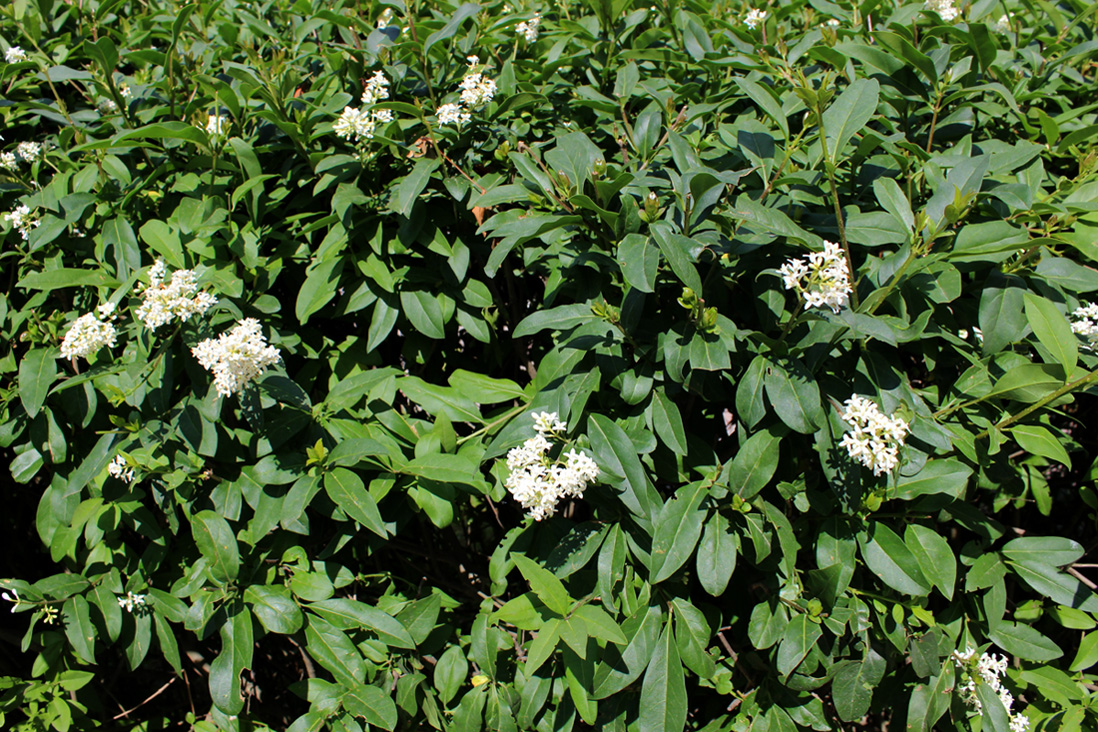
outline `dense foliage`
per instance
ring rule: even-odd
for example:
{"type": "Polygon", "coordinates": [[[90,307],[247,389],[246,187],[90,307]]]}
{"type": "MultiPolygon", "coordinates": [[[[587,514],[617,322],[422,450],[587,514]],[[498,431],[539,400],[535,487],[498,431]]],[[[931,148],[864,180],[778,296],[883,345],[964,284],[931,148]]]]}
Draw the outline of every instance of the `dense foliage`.
{"type": "Polygon", "coordinates": [[[1098,725],[1098,600],[1085,554],[1096,546],[1094,381],[1098,380],[1098,244],[1098,10],[1089,0],[933,2],[794,0],[764,4],[591,0],[553,4],[435,2],[18,0],[0,6],[1,260],[0,444],[12,478],[5,490],[0,726],[15,730],[123,729],[570,730],[1092,729],[1098,725]]]}

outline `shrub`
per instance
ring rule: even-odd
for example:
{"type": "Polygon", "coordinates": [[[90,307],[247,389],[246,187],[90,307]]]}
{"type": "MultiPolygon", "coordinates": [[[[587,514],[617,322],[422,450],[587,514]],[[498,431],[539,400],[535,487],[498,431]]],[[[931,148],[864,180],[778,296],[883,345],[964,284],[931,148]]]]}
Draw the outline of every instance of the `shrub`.
{"type": "Polygon", "coordinates": [[[3,267],[0,441],[11,469],[4,553],[9,647],[1,670],[0,721],[11,729],[395,729],[512,730],[1079,729],[1093,726],[1098,602],[1085,564],[1098,506],[1092,467],[1098,212],[1095,7],[1078,0],[1024,5],[797,1],[753,7],[723,3],[371,4],[312,2],[149,4],[123,0],[35,1],[3,9],[3,267]]]}

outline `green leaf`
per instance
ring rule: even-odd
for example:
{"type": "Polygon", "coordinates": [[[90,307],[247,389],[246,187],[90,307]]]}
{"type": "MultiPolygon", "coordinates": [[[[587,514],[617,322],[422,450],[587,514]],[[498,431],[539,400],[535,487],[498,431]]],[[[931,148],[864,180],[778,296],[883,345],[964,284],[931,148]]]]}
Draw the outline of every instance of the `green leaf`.
{"type": "Polygon", "coordinates": [[[392,187],[393,193],[389,208],[405,217],[410,216],[413,206],[426,187],[432,174],[440,166],[437,158],[424,157],[418,159],[410,174],[401,179],[399,183],[392,187]]]}
{"type": "Polygon", "coordinates": [[[1050,598],[1061,605],[1089,612],[1098,612],[1098,595],[1079,580],[1048,565],[1033,565],[1008,562],[1013,571],[1037,592],[1050,598]]]}
{"type": "Polygon", "coordinates": [[[342,257],[336,257],[321,262],[309,270],[298,294],[295,306],[295,314],[300,324],[305,325],[311,315],[317,312],[336,296],[338,288],[338,284],[344,268],[344,261],[342,257]]]}
{"type": "Polygon", "coordinates": [[[50,291],[56,289],[68,287],[116,287],[120,285],[119,281],[108,276],[102,271],[92,269],[60,268],[39,272],[32,272],[23,277],[17,284],[18,287],[35,290],[50,291]]]}
{"type": "Polygon", "coordinates": [[[676,644],[683,663],[701,678],[712,678],[716,668],[714,660],[706,651],[712,635],[709,625],[703,613],[690,603],[682,598],[676,598],[672,602],[676,644]]]}
{"type": "Polygon", "coordinates": [[[307,644],[306,648],[310,656],[333,675],[338,682],[347,687],[353,687],[357,684],[364,683],[366,670],[362,657],[357,648],[345,633],[315,615],[309,614],[305,632],[307,644]]]}
{"type": "Polygon", "coordinates": [[[696,561],[699,581],[706,592],[715,597],[723,594],[736,566],[737,550],[738,543],[735,536],[730,532],[728,520],[719,513],[714,513],[706,523],[698,547],[696,561]]]}
{"type": "Polygon", "coordinates": [[[576,615],[583,619],[589,635],[618,645],[626,645],[627,639],[619,626],[606,612],[596,605],[592,604],[587,604],[582,606],[576,611],[576,615]]]}
{"type": "Polygon", "coordinates": [[[1012,561],[1034,567],[1062,567],[1078,561],[1086,552],[1081,544],[1073,540],[1061,537],[1036,536],[1034,537],[1020,537],[1007,542],[1002,548],[1002,554],[1012,561]]]}
{"type": "Polygon", "coordinates": [[[1063,656],[1062,650],[1054,643],[1041,633],[1026,625],[1018,623],[1003,621],[992,631],[988,635],[991,641],[1008,652],[1016,655],[1027,661],[1042,662],[1050,661],[1063,656]]]}
{"type": "Polygon", "coordinates": [[[792,374],[776,362],[769,362],[764,379],[766,393],[777,414],[787,426],[796,431],[805,434],[810,434],[816,430],[823,417],[818,388],[807,372],[803,367],[794,367],[792,374]]]}
{"type": "Polygon", "coordinates": [[[183,672],[177,641],[170,622],[162,614],[154,614],[153,619],[158,642],[163,655],[175,671],[177,676],[182,676],[183,672]]]}
{"type": "Polygon", "coordinates": [[[657,584],[671,577],[691,556],[701,533],[707,510],[699,510],[700,503],[709,494],[706,482],[698,482],[683,488],[663,506],[657,519],[652,542],[650,568],[652,584],[657,584]]]}
{"type": "Polygon", "coordinates": [[[666,395],[663,389],[657,388],[652,393],[652,409],[653,423],[657,433],[663,442],[676,454],[685,456],[687,452],[687,440],[679,408],[666,395]]]}
{"type": "Polygon", "coordinates": [[[389,535],[375,500],[359,476],[346,468],[338,467],[324,474],[324,488],[329,497],[336,505],[357,522],[382,538],[388,538],[389,535]]]}
{"type": "Polygon", "coordinates": [[[235,535],[226,520],[213,511],[207,510],[195,514],[191,519],[191,526],[194,539],[199,550],[209,561],[209,570],[212,577],[219,582],[226,583],[236,579],[240,565],[240,556],[235,535]]]}
{"type": "Polygon", "coordinates": [[[30,350],[21,360],[19,366],[19,396],[28,417],[33,418],[39,413],[57,375],[56,355],[53,349],[43,349],[30,350]]]}
{"type": "Polygon", "coordinates": [[[850,722],[858,722],[867,713],[872,702],[873,690],[882,681],[888,663],[870,647],[861,662],[853,662],[836,672],[832,682],[832,694],[836,710],[843,721],[850,722]]]}
{"type": "Polygon", "coordinates": [[[923,575],[935,585],[947,599],[952,599],[956,582],[957,568],[956,559],[945,538],[933,529],[916,524],[909,524],[905,531],[905,543],[915,557],[923,575]]]}
{"type": "Polygon", "coordinates": [[[662,613],[659,607],[649,607],[643,616],[632,618],[626,621],[624,630],[629,642],[624,649],[619,651],[616,646],[607,646],[603,662],[596,669],[594,681],[594,698],[599,699],[607,698],[628,687],[644,672],[653,656],[659,638],[662,613]]]}
{"type": "Polygon", "coordinates": [[[968,481],[973,470],[956,459],[934,459],[927,461],[923,469],[911,476],[900,476],[897,480],[894,497],[905,500],[910,500],[919,496],[943,493],[961,500],[964,496],[968,481]]]}
{"type": "Polygon", "coordinates": [[[979,304],[978,319],[982,334],[982,349],[984,354],[994,354],[1022,337],[1026,321],[1023,311],[1025,290],[1024,285],[1019,278],[993,275],[982,291],[979,304]]]}
{"type": "Polygon", "coordinates": [[[440,304],[434,295],[428,292],[420,290],[400,292],[400,301],[403,312],[416,330],[429,338],[437,340],[445,337],[445,328],[446,322],[440,304]]]}
{"type": "Polygon", "coordinates": [[[1040,342],[1064,368],[1065,375],[1070,376],[1074,370],[1078,359],[1078,340],[1066,318],[1052,302],[1031,292],[1023,292],[1025,314],[1031,328],[1040,342]]]}
{"type": "Polygon", "coordinates": [[[684,674],[677,647],[673,640],[672,625],[669,617],[644,676],[639,702],[638,732],[680,732],[685,728],[688,702],[684,674]]]}
{"type": "Polygon", "coordinates": [[[995,384],[988,396],[1012,399],[1030,403],[1038,401],[1064,384],[1061,367],[1052,365],[1027,363],[1015,367],[1007,371],[995,384]]]}
{"type": "Polygon", "coordinates": [[[981,716],[989,731],[996,731],[1001,730],[1006,731],[1010,729],[1010,716],[1002,701],[989,684],[985,683],[977,683],[976,692],[981,704],[981,716]]]}
{"type": "Polygon", "coordinates": [[[308,608],[322,617],[334,627],[343,630],[367,629],[374,632],[382,642],[394,648],[413,649],[417,646],[408,630],[401,621],[381,610],[359,601],[345,598],[335,598],[311,603],[308,608]]]}
{"type": "Polygon", "coordinates": [[[702,282],[693,260],[697,258],[688,253],[701,248],[694,240],[679,234],[671,233],[668,227],[661,225],[653,225],[650,230],[664,257],[677,277],[684,286],[691,289],[700,297],[702,293],[702,282]]]}
{"type": "Polygon", "coordinates": [[[565,331],[578,326],[597,319],[588,304],[573,304],[560,306],[538,311],[527,316],[517,325],[513,334],[513,338],[520,338],[535,334],[546,329],[565,331]]]}
{"type": "Polygon", "coordinates": [[[879,96],[879,84],[876,80],[862,78],[854,81],[835,99],[823,115],[823,125],[827,135],[828,153],[833,164],[839,160],[843,148],[852,136],[863,129],[876,112],[879,96]]]}
{"type": "Polygon", "coordinates": [[[1035,425],[1022,425],[1011,428],[1009,432],[1026,452],[1055,460],[1070,469],[1071,464],[1070,458],[1060,439],[1056,438],[1049,429],[1035,425]]]}
{"type": "Polygon", "coordinates": [[[470,486],[474,488],[481,489],[485,484],[478,464],[470,458],[460,455],[440,453],[432,453],[414,459],[405,466],[402,472],[442,483],[450,483],[470,486]]]}
{"type": "Polygon", "coordinates": [[[177,139],[201,145],[209,145],[209,137],[204,131],[185,123],[177,121],[166,122],[149,124],[139,128],[118,134],[112,139],[115,146],[127,141],[139,139],[153,139],[157,140],[170,139],[177,139]]]}
{"type": "Polygon", "coordinates": [[[595,414],[589,418],[589,436],[600,470],[624,478],[622,501],[633,514],[644,517],[651,517],[653,510],[649,502],[645,475],[634,445],[624,431],[615,423],[603,415],[595,414]]]}
{"type": "Polygon", "coordinates": [[[625,280],[632,287],[642,292],[650,293],[655,291],[655,285],[658,273],[660,250],[653,245],[649,237],[634,233],[626,235],[619,243],[617,260],[625,280]]]}
{"type": "Polygon", "coordinates": [[[91,620],[90,605],[83,596],[77,595],[69,598],[64,604],[63,613],[65,634],[78,656],[89,664],[95,664],[95,643],[97,632],[91,620]]]}
{"type": "Polygon", "coordinates": [[[566,615],[570,612],[575,601],[571,598],[561,582],[550,572],[531,560],[524,556],[516,554],[513,558],[517,567],[529,584],[534,593],[550,609],[562,616],[566,615]]]}
{"type": "Polygon", "coordinates": [[[457,645],[451,645],[439,658],[434,670],[434,686],[438,690],[440,699],[445,703],[449,703],[454,697],[467,676],[469,666],[461,647],[457,645]]]}
{"type": "Polygon", "coordinates": [[[867,538],[859,537],[863,557],[869,569],[891,588],[906,594],[920,596],[928,594],[931,588],[920,568],[917,559],[897,534],[885,525],[878,522],[870,525],[870,532],[867,538]]]}
{"type": "Polygon", "coordinates": [[[223,624],[220,631],[222,646],[221,651],[211,664],[209,675],[209,687],[212,701],[219,711],[229,715],[239,714],[243,710],[244,700],[241,694],[240,675],[244,669],[251,666],[254,645],[251,615],[246,608],[242,608],[223,624]]]}
{"type": "Polygon", "coordinates": [[[765,417],[766,411],[764,396],[764,382],[768,361],[764,356],[759,355],[752,360],[744,374],[736,386],[735,406],[739,416],[745,423],[748,429],[754,429],[755,425],[765,417]]]}
{"type": "Polygon", "coordinates": [[[283,634],[292,634],[300,630],[303,620],[301,610],[293,600],[289,588],[282,585],[254,585],[247,588],[244,594],[245,601],[250,603],[252,612],[268,632],[283,634]]]}
{"type": "Polygon", "coordinates": [[[1073,672],[1085,671],[1098,663],[1098,631],[1094,631],[1086,634],[1080,642],[1078,651],[1069,668],[1073,672]]]}
{"type": "Polygon", "coordinates": [[[455,12],[444,26],[427,37],[423,47],[423,55],[425,59],[434,45],[454,36],[466,19],[470,18],[480,11],[480,6],[473,3],[463,3],[455,12]]]}
{"type": "Polygon", "coordinates": [[[524,390],[514,382],[508,379],[492,378],[484,374],[458,369],[449,376],[448,383],[459,392],[479,404],[492,404],[524,398],[524,390]]]}
{"type": "Polygon", "coordinates": [[[729,474],[729,487],[743,499],[748,500],[760,492],[770,481],[777,469],[780,455],[780,436],[767,429],[754,434],[743,443],[733,460],[729,474]]]}
{"type": "Polygon", "coordinates": [[[873,180],[873,189],[878,203],[904,225],[905,229],[909,231],[914,229],[915,219],[910,203],[894,179],[887,177],[881,177],[873,180]]]}
{"type": "Polygon", "coordinates": [[[343,708],[355,716],[363,719],[370,725],[391,731],[395,729],[398,719],[398,713],[395,701],[376,686],[357,684],[344,693],[342,700],[343,708]]]}
{"type": "Polygon", "coordinates": [[[780,102],[775,96],[761,85],[742,77],[736,77],[734,81],[740,89],[754,101],[758,108],[777,123],[783,134],[787,139],[789,135],[788,120],[780,102]]]}
{"type": "Polygon", "coordinates": [[[807,614],[799,613],[787,624],[778,648],[776,665],[780,674],[787,677],[796,669],[822,636],[822,630],[819,624],[811,621],[807,614]]]}

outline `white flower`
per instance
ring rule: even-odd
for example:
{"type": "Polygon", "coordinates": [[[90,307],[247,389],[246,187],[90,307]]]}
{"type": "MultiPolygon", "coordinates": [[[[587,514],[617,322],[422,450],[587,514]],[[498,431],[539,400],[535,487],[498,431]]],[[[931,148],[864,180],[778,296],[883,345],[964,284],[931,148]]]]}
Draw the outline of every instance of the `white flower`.
{"type": "Polygon", "coordinates": [[[1098,343],[1098,303],[1089,303],[1078,308],[1071,313],[1072,321],[1071,326],[1074,333],[1080,336],[1087,342],[1082,345],[1084,349],[1093,351],[1098,343]]]}
{"type": "Polygon", "coordinates": [[[32,230],[41,224],[36,214],[31,212],[30,208],[25,204],[19,206],[14,210],[8,213],[4,214],[4,220],[12,224],[13,227],[19,231],[22,239],[26,240],[32,230]]]}
{"type": "Polygon", "coordinates": [[[826,24],[828,27],[835,28],[839,27],[841,25],[841,21],[835,18],[830,18],[826,24]]]}
{"type": "Polygon", "coordinates": [[[387,124],[392,121],[393,118],[392,111],[387,109],[382,109],[378,110],[375,110],[371,112],[373,123],[382,125],[387,124]]]}
{"type": "Polygon", "coordinates": [[[744,23],[749,29],[753,30],[761,23],[765,20],[768,14],[766,11],[755,9],[751,9],[744,18],[744,23]]]}
{"type": "Polygon", "coordinates": [[[535,12],[534,16],[530,20],[521,22],[516,26],[516,33],[523,36],[527,43],[533,43],[537,40],[538,36],[541,17],[539,13],[535,12]]]}
{"type": "Polygon", "coordinates": [[[136,594],[131,591],[129,591],[125,597],[118,597],[119,606],[128,612],[133,613],[136,606],[144,606],[146,603],[146,594],[136,594]]]}
{"type": "Polygon", "coordinates": [[[69,359],[82,358],[87,359],[103,347],[112,347],[116,344],[117,333],[113,324],[106,318],[94,313],[86,313],[78,318],[72,325],[65,335],[60,348],[60,357],[69,359]]]}
{"type": "Polygon", "coordinates": [[[1010,726],[1010,732],[1027,732],[1029,729],[1030,723],[1029,719],[1022,714],[1016,714],[1011,717],[1010,726]]]}
{"type": "Polygon", "coordinates": [[[475,55],[467,56],[467,61],[470,66],[476,66],[479,62],[479,56],[475,55]]]}
{"type": "MultiPolygon", "coordinates": [[[[999,33],[1008,33],[1011,29],[1011,20],[1013,17],[1013,13],[1006,13],[999,18],[993,26],[993,30],[999,33]]],[[[1028,728],[1028,719],[1026,722],[1028,728]]]]}
{"type": "Polygon", "coordinates": [[[984,653],[976,660],[975,650],[970,647],[963,652],[954,651],[952,655],[955,663],[961,671],[962,681],[956,687],[961,694],[962,699],[982,715],[983,708],[977,694],[978,685],[986,685],[998,695],[1000,701],[1010,716],[1010,732],[1026,732],[1029,727],[1029,720],[1023,714],[1012,714],[1014,699],[1012,694],[1002,683],[1001,677],[1007,672],[1007,661],[1006,656],[984,653]]]}
{"type": "Polygon", "coordinates": [[[392,8],[386,8],[377,19],[376,26],[379,29],[383,29],[390,26],[394,15],[392,8]]]}
{"type": "Polygon", "coordinates": [[[262,375],[267,369],[281,359],[280,352],[276,347],[268,345],[266,338],[262,335],[259,321],[251,318],[243,319],[230,333],[223,333],[216,339],[206,339],[191,349],[200,364],[214,375],[215,386],[219,394],[226,396],[242,391],[246,384],[262,375]]]}
{"type": "Polygon", "coordinates": [[[550,413],[543,412],[531,414],[534,421],[536,431],[539,435],[546,436],[551,435],[556,432],[565,432],[567,425],[559,420],[557,412],[550,413]]]}
{"type": "Polygon", "coordinates": [[[149,283],[144,289],[144,299],[136,312],[137,317],[149,328],[154,330],[175,320],[187,321],[196,314],[203,314],[218,301],[212,294],[198,291],[197,278],[193,270],[178,270],[173,273],[170,283],[165,284],[166,266],[163,260],[157,260],[149,272],[149,283]]]}
{"type": "Polygon", "coordinates": [[[785,289],[794,289],[801,293],[807,307],[829,307],[836,313],[847,303],[849,295],[852,291],[849,281],[849,272],[844,254],[840,246],[824,240],[824,250],[820,252],[812,252],[807,257],[789,260],[779,269],[785,289]]]}
{"type": "Polygon", "coordinates": [[[229,119],[225,116],[214,113],[209,113],[207,122],[205,126],[206,131],[210,136],[218,137],[226,133],[229,123],[229,119]]]}
{"type": "Polygon", "coordinates": [[[558,503],[562,498],[571,497],[580,498],[589,483],[597,479],[599,472],[597,464],[585,453],[572,450],[553,461],[548,454],[553,445],[546,436],[557,430],[563,431],[566,426],[557,419],[557,413],[541,413],[532,415],[538,435],[509,451],[507,458],[507,465],[510,473],[504,484],[512,495],[535,520],[540,521],[554,514],[558,503]]]}
{"type": "Polygon", "coordinates": [[[0,155],[0,168],[12,171],[17,170],[18,163],[15,153],[11,152],[2,152],[0,155]]]}
{"type": "Polygon", "coordinates": [[[8,63],[15,63],[25,61],[27,57],[26,53],[19,46],[11,46],[5,53],[4,59],[8,63]]]}
{"type": "Polygon", "coordinates": [[[124,99],[128,99],[132,98],[132,92],[130,88],[127,84],[124,83],[119,86],[119,92],[120,96],[124,99]]]}
{"type": "Polygon", "coordinates": [[[357,108],[346,106],[333,128],[338,137],[349,139],[353,138],[355,143],[364,138],[372,138],[375,130],[375,120],[366,112],[357,108]]]}
{"type": "Polygon", "coordinates": [[[22,142],[17,145],[16,151],[19,157],[25,161],[31,163],[40,158],[42,153],[42,144],[34,142],[22,142]]]}
{"type": "Polygon", "coordinates": [[[442,125],[451,124],[461,125],[470,121],[471,115],[463,111],[462,107],[457,104],[449,103],[439,106],[436,112],[438,123],[442,125]]]}
{"type": "Polygon", "coordinates": [[[490,102],[493,98],[497,89],[496,84],[493,80],[486,78],[479,72],[472,72],[465,75],[460,85],[462,90],[461,95],[462,102],[470,111],[490,102]]]}
{"type": "Polygon", "coordinates": [[[361,98],[362,103],[368,105],[374,104],[380,100],[389,99],[389,81],[381,71],[377,71],[366,83],[364,91],[361,98]]]}
{"type": "Polygon", "coordinates": [[[118,109],[117,104],[112,100],[108,98],[104,98],[99,101],[98,106],[106,112],[111,113],[116,112],[118,109]]]}
{"type": "Polygon", "coordinates": [[[21,601],[16,590],[12,589],[10,593],[6,591],[0,593],[0,599],[14,603],[13,604],[10,612],[14,614],[17,610],[21,601]]]}
{"type": "Polygon", "coordinates": [[[944,21],[951,22],[960,16],[960,10],[953,4],[953,0],[925,0],[925,5],[926,9],[937,13],[944,21]]]}
{"type": "Polygon", "coordinates": [[[910,429],[905,421],[896,417],[889,417],[883,414],[874,402],[855,394],[844,403],[846,407],[840,417],[854,428],[844,433],[840,445],[846,449],[850,457],[872,470],[876,476],[892,471],[899,463],[898,451],[910,429]]]}
{"type": "Polygon", "coordinates": [[[135,474],[133,468],[128,468],[126,459],[122,456],[118,454],[108,466],[108,471],[110,475],[126,483],[132,483],[135,478],[135,474]]]}

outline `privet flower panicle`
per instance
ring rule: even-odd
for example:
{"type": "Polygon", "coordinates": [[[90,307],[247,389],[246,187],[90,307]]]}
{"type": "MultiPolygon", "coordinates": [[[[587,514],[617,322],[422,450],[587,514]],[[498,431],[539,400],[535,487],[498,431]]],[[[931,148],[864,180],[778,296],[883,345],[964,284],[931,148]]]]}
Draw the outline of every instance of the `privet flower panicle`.
{"type": "Polygon", "coordinates": [[[12,152],[2,152],[0,155],[0,168],[12,171],[17,170],[18,164],[16,154],[12,152]]]}
{"type": "Polygon", "coordinates": [[[976,659],[975,649],[969,647],[964,651],[953,651],[952,657],[961,674],[963,681],[959,680],[956,688],[961,695],[962,699],[982,715],[983,708],[977,694],[978,685],[986,684],[998,695],[1010,718],[1010,732],[1027,732],[1030,722],[1022,713],[1013,714],[1014,697],[1002,683],[1001,678],[1007,670],[1007,660],[1005,656],[985,653],[976,659]]]}
{"type": "Polygon", "coordinates": [[[462,125],[471,121],[471,115],[463,110],[460,104],[448,103],[440,106],[436,111],[436,116],[439,124],[444,125],[453,124],[462,125]]]}
{"type": "Polygon", "coordinates": [[[568,497],[580,498],[588,484],[597,479],[599,472],[597,464],[582,451],[570,450],[553,461],[548,455],[554,444],[551,439],[562,438],[567,425],[558,419],[558,413],[542,413],[532,414],[537,435],[509,451],[506,464],[511,472],[504,484],[512,495],[535,520],[540,521],[554,514],[560,499],[568,497]]]}
{"type": "Polygon", "coordinates": [[[749,29],[753,30],[760,24],[764,22],[768,14],[766,11],[755,9],[751,9],[744,18],[744,23],[749,29]]]}
{"type": "Polygon", "coordinates": [[[149,283],[144,289],[144,300],[136,312],[137,317],[149,328],[154,330],[175,320],[187,321],[196,314],[203,314],[213,305],[217,303],[216,297],[208,293],[198,291],[197,278],[193,270],[178,270],[173,273],[170,283],[165,284],[166,266],[163,260],[157,260],[149,272],[149,283]]]}
{"type": "Polygon", "coordinates": [[[854,395],[844,403],[846,407],[840,417],[854,428],[844,433],[840,445],[846,449],[850,457],[873,470],[875,476],[894,470],[898,463],[898,450],[904,443],[905,436],[909,431],[908,425],[903,419],[885,416],[875,403],[858,395],[854,395]]]}
{"type": "Polygon", "coordinates": [[[852,291],[849,281],[849,272],[843,251],[839,245],[824,240],[824,250],[820,252],[812,252],[806,257],[788,260],[779,270],[786,289],[797,290],[803,297],[806,307],[830,307],[836,314],[847,303],[849,295],[852,291]]]}
{"type": "Polygon", "coordinates": [[[377,71],[366,83],[361,99],[362,103],[368,105],[374,104],[381,100],[389,99],[389,81],[381,71],[377,71]]]}
{"type": "Polygon", "coordinates": [[[4,220],[12,224],[15,229],[18,230],[23,240],[27,240],[31,231],[40,225],[38,218],[36,213],[32,213],[31,209],[26,204],[22,204],[12,211],[8,213],[4,214],[4,220]]]}
{"type": "Polygon", "coordinates": [[[133,468],[128,468],[126,459],[123,456],[117,455],[108,466],[108,471],[111,476],[126,483],[132,483],[136,477],[133,468]]]}
{"type": "Polygon", "coordinates": [[[210,135],[216,137],[222,136],[227,130],[230,123],[228,117],[214,113],[209,113],[208,119],[205,126],[206,132],[210,135]]]}
{"type": "Polygon", "coordinates": [[[214,375],[215,386],[219,394],[226,396],[241,392],[246,385],[260,376],[270,367],[281,360],[279,349],[268,344],[266,338],[262,335],[259,320],[246,317],[230,333],[223,333],[216,339],[206,339],[191,349],[200,364],[214,375]]]}
{"type": "Polygon", "coordinates": [[[533,43],[537,40],[539,32],[539,28],[541,21],[540,13],[535,12],[534,16],[530,20],[521,22],[516,26],[516,33],[524,37],[527,43],[533,43]]]}
{"type": "Polygon", "coordinates": [[[27,56],[24,50],[17,46],[13,46],[6,50],[4,58],[7,63],[17,63],[27,60],[27,56]]]}
{"type": "Polygon", "coordinates": [[[473,110],[490,102],[496,93],[496,83],[492,80],[485,77],[479,72],[470,72],[464,76],[460,85],[462,90],[461,95],[462,102],[468,109],[473,110]]]}
{"type": "Polygon", "coordinates": [[[120,607],[130,613],[134,613],[135,607],[145,606],[146,602],[146,594],[136,594],[129,590],[126,596],[118,596],[118,603],[120,607]]]}
{"type": "Polygon", "coordinates": [[[1085,342],[1083,347],[1088,350],[1094,351],[1098,342],[1098,304],[1091,303],[1078,307],[1071,315],[1072,320],[1071,326],[1074,333],[1083,338],[1085,342]]]}
{"type": "Polygon", "coordinates": [[[105,346],[114,347],[118,333],[111,321],[114,317],[115,304],[110,302],[100,305],[95,313],[88,313],[81,316],[76,320],[65,335],[60,348],[60,357],[65,358],[87,358],[105,346]]]}
{"type": "Polygon", "coordinates": [[[17,145],[16,151],[19,157],[28,163],[32,163],[40,158],[42,153],[42,144],[35,142],[22,142],[17,145]]]}
{"type": "Polygon", "coordinates": [[[935,12],[944,20],[948,22],[952,22],[960,16],[960,10],[954,5],[953,0],[925,0],[925,9],[935,12]]]}
{"type": "Polygon", "coordinates": [[[346,139],[353,139],[356,143],[363,138],[367,139],[372,138],[376,125],[369,113],[358,108],[346,106],[333,128],[337,136],[346,139]]]}

